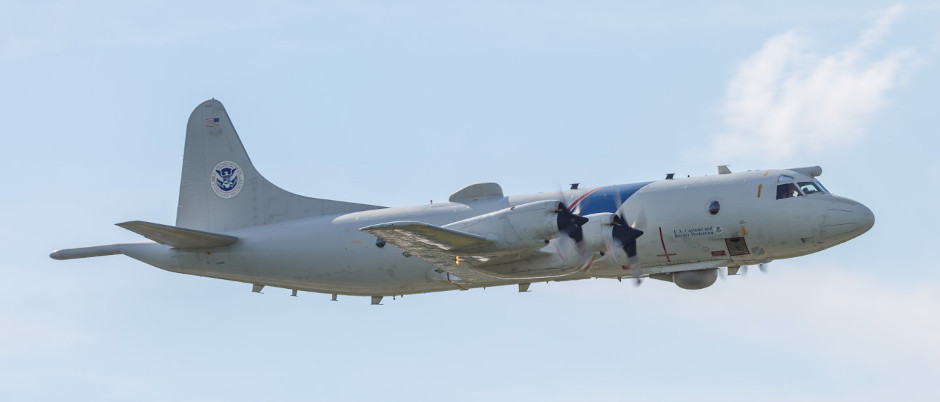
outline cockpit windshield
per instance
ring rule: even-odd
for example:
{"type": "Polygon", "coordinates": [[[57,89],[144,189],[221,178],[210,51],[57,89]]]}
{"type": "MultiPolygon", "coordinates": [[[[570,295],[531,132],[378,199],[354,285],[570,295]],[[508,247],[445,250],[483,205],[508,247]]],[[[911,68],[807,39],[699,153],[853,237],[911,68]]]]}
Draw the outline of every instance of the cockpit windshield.
{"type": "Polygon", "coordinates": [[[828,190],[817,180],[813,179],[813,182],[799,182],[795,183],[791,182],[794,178],[787,175],[781,175],[778,179],[777,194],[776,198],[779,199],[813,195],[814,194],[827,194],[828,190]]]}
{"type": "Polygon", "coordinates": [[[813,182],[802,182],[798,183],[800,190],[806,195],[814,194],[819,193],[824,194],[828,194],[829,192],[818,180],[814,179],[813,182]]]}
{"type": "Polygon", "coordinates": [[[799,182],[798,184],[799,188],[804,195],[809,195],[817,193],[821,193],[823,192],[815,183],[811,182],[799,182]]]}

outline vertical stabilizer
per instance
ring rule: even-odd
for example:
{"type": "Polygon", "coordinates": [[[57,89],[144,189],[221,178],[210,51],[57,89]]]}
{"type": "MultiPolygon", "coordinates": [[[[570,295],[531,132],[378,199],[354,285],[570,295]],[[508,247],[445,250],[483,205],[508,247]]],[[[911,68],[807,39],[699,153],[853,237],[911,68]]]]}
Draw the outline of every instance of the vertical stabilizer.
{"type": "Polygon", "coordinates": [[[176,226],[211,232],[220,232],[281,221],[319,215],[345,213],[380,208],[376,206],[310,198],[288,192],[272,184],[257,172],[250,160],[223,106],[219,101],[212,99],[202,103],[191,113],[187,128],[176,226]]]}

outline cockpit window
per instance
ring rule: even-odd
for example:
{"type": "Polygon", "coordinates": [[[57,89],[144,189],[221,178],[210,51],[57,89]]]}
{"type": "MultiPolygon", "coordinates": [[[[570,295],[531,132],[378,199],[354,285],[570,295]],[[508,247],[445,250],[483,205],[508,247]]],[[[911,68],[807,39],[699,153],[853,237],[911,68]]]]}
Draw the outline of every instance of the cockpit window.
{"type": "Polygon", "coordinates": [[[787,183],[778,185],[777,190],[777,194],[776,199],[780,199],[796,197],[802,195],[794,183],[787,183]]]}
{"type": "Polygon", "coordinates": [[[814,181],[815,185],[825,193],[830,193],[818,180],[814,179],[814,181]]]}
{"type": "Polygon", "coordinates": [[[808,195],[824,192],[813,182],[799,182],[798,185],[803,194],[808,195]]]}
{"type": "Polygon", "coordinates": [[[791,181],[795,179],[791,176],[787,175],[780,175],[778,179],[778,182],[782,182],[791,181]]]}

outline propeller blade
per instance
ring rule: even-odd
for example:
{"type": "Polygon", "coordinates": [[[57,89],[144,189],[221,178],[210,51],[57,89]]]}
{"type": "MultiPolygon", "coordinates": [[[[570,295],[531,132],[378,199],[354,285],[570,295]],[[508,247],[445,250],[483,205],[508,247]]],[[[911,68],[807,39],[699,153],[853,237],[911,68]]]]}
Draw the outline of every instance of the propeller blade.
{"type": "Polygon", "coordinates": [[[557,224],[559,232],[580,243],[584,239],[582,226],[587,223],[589,219],[573,213],[568,210],[564,203],[559,203],[557,211],[557,224]]]}
{"type": "Polygon", "coordinates": [[[638,237],[642,236],[644,232],[626,225],[623,219],[618,214],[614,218],[614,224],[612,228],[612,237],[619,241],[628,258],[636,257],[637,253],[637,248],[636,241],[638,237]]]}
{"type": "MultiPolygon", "coordinates": [[[[767,263],[762,263],[758,264],[758,269],[759,269],[761,273],[766,274],[768,271],[769,264],[767,263]]],[[[737,273],[743,277],[747,276],[748,270],[748,266],[746,265],[742,265],[737,273]]]]}
{"type": "Polygon", "coordinates": [[[645,233],[637,227],[645,227],[646,221],[646,217],[645,210],[641,207],[632,224],[627,224],[626,212],[622,203],[623,201],[618,199],[619,209],[614,218],[614,222],[612,230],[612,236],[616,242],[619,242],[627,257],[627,263],[624,267],[629,269],[634,279],[634,285],[639,286],[642,282],[643,270],[638,256],[637,243],[637,239],[645,233]]]}

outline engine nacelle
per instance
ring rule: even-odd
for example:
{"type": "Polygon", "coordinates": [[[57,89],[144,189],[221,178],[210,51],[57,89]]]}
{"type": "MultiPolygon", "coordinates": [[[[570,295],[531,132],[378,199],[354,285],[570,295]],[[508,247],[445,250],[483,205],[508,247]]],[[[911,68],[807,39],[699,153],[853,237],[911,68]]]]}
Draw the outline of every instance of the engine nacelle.
{"type": "Polygon", "coordinates": [[[718,269],[715,268],[708,269],[676,272],[672,273],[672,281],[678,286],[683,289],[696,290],[705,288],[715,283],[718,277],[718,269]]]}
{"type": "Polygon", "coordinates": [[[609,243],[613,240],[612,231],[616,215],[612,213],[598,213],[584,216],[590,220],[582,226],[584,238],[584,245],[588,250],[604,252],[608,252],[609,243]]]}
{"type": "Polygon", "coordinates": [[[551,239],[559,236],[557,212],[560,204],[558,201],[539,201],[515,206],[445,225],[445,228],[452,229],[484,236],[492,243],[479,250],[474,251],[480,254],[497,255],[517,252],[528,249],[538,249],[544,247],[551,239]]]}

